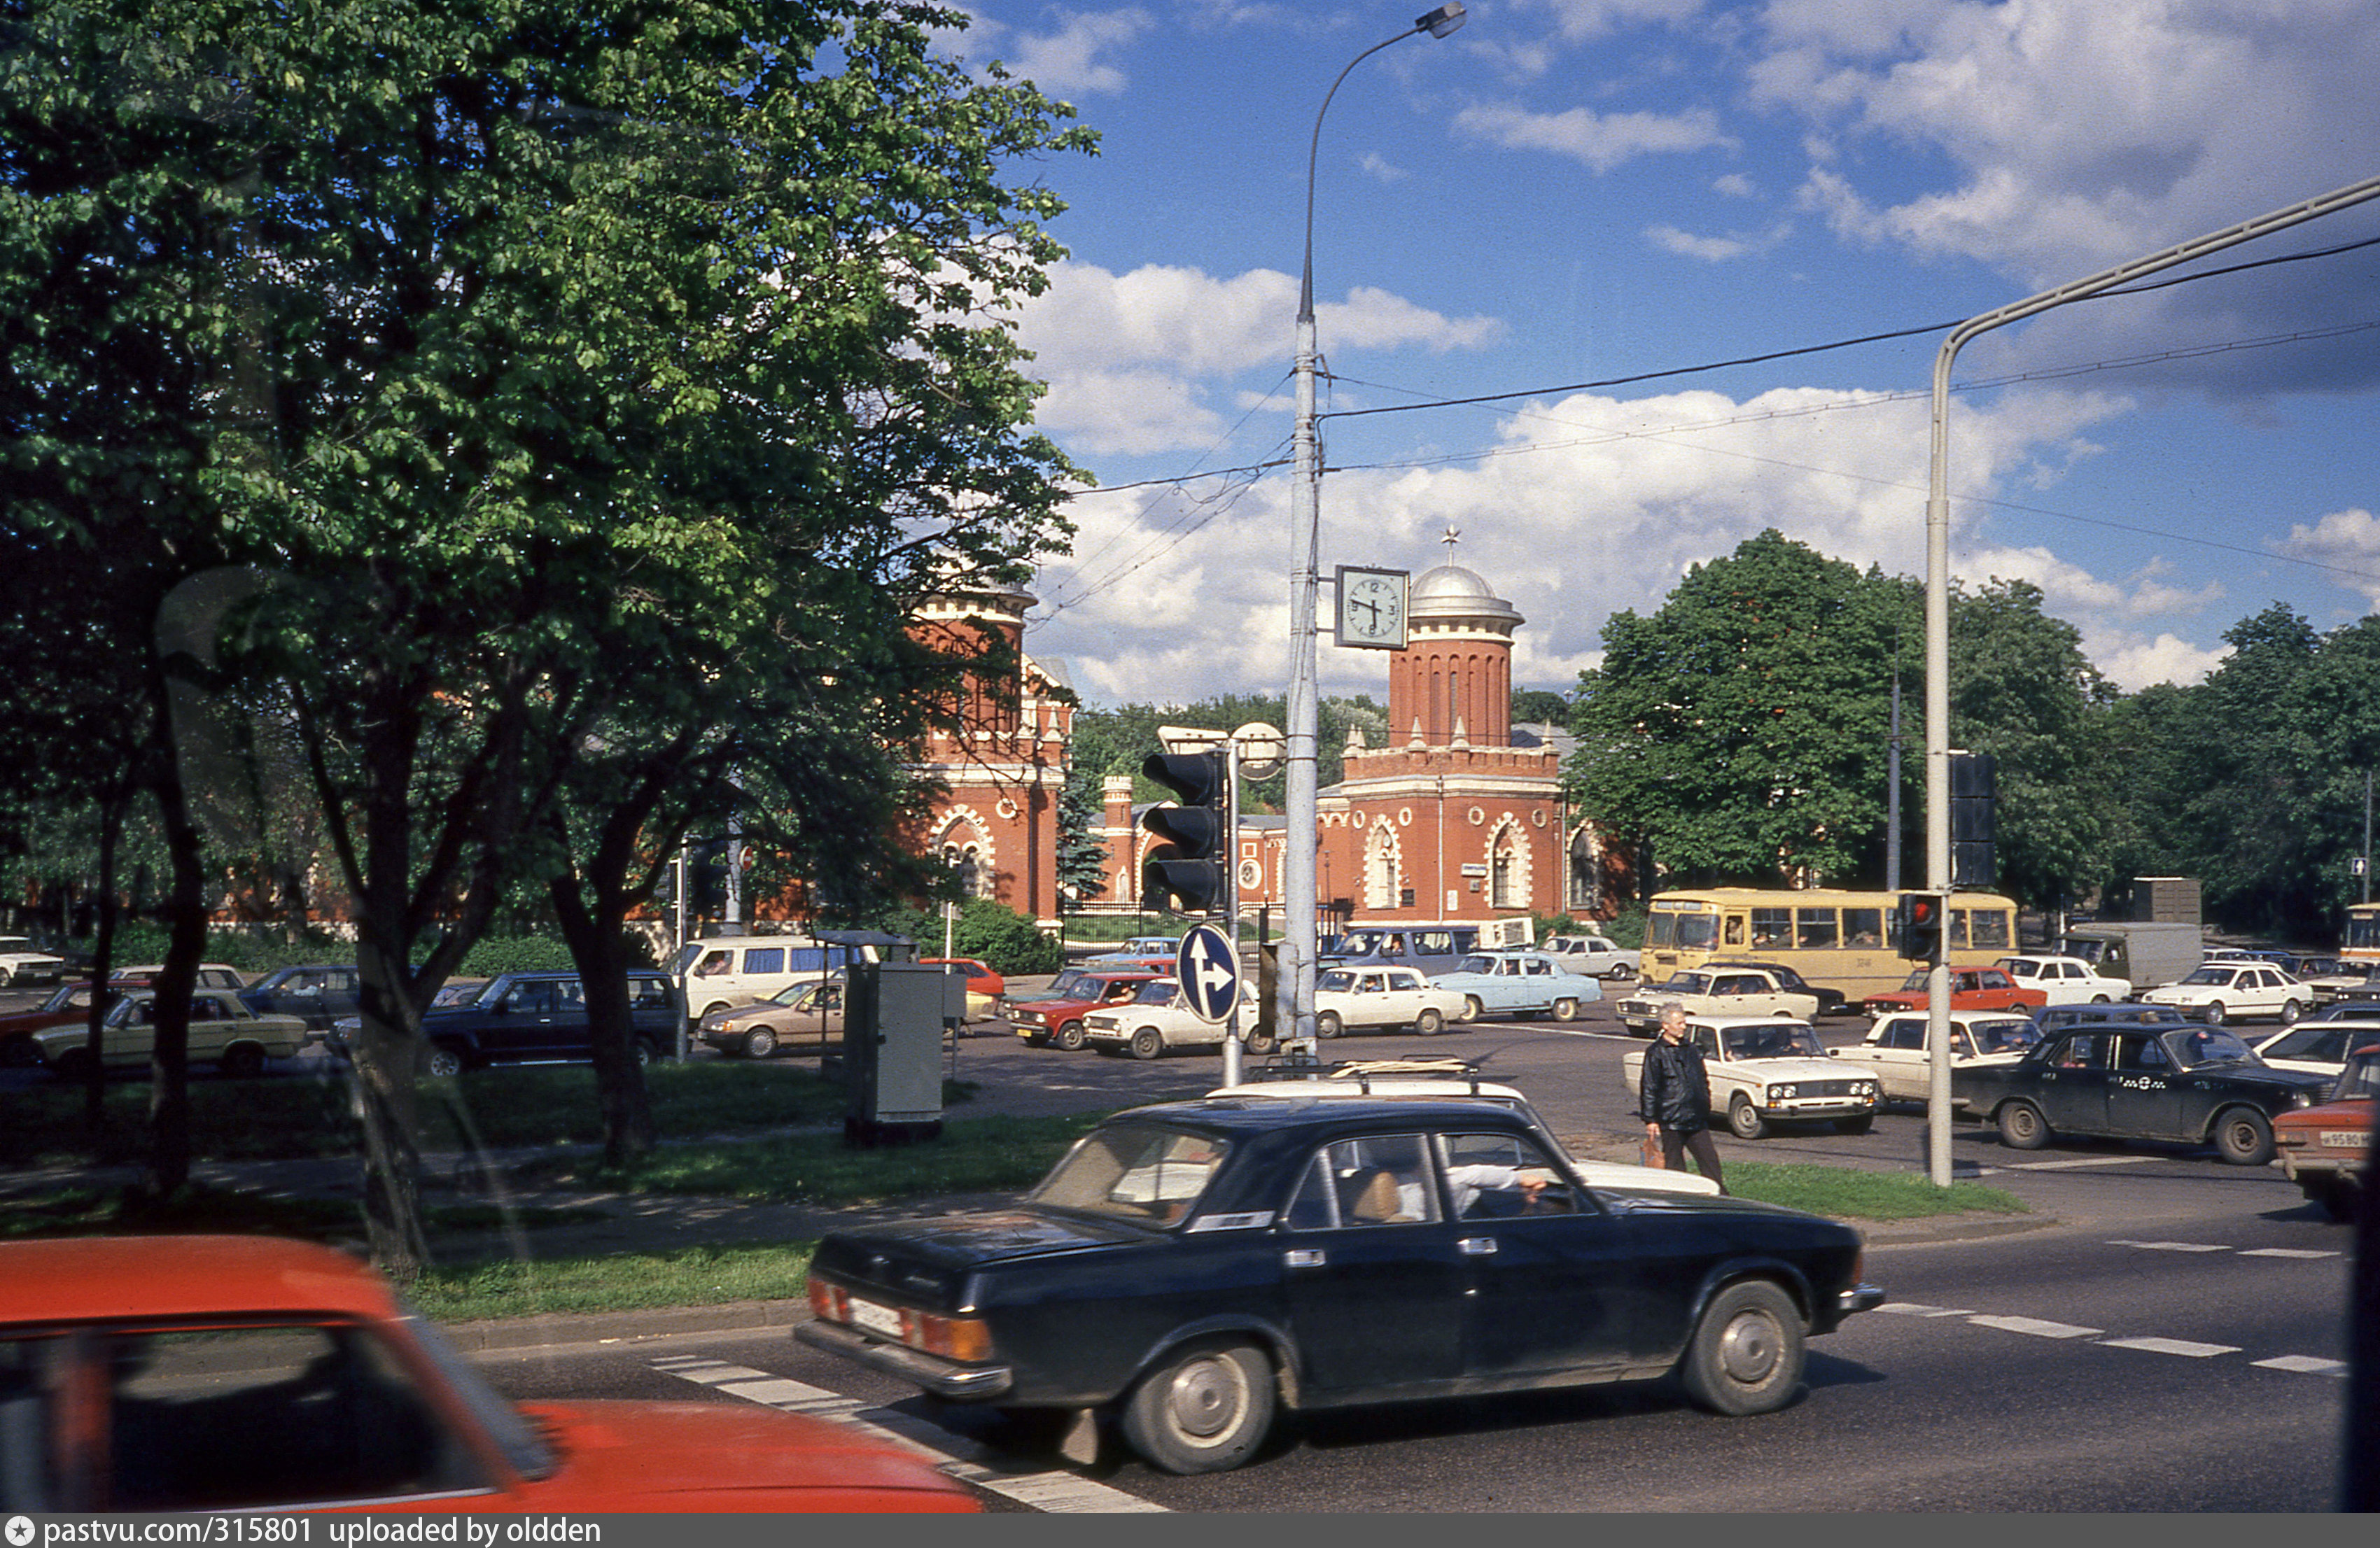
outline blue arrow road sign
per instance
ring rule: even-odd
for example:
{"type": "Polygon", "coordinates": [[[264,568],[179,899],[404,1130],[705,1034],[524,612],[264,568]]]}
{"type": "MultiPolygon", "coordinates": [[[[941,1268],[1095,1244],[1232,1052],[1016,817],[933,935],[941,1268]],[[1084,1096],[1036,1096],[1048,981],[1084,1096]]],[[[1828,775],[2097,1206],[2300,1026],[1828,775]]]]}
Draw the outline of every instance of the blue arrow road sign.
{"type": "Polygon", "coordinates": [[[1177,974],[1187,1007],[1202,1021],[1217,1024],[1230,1020],[1238,1000],[1239,969],[1236,951],[1227,935],[1217,925],[1204,924],[1192,927],[1184,937],[1177,960],[1177,974]]]}

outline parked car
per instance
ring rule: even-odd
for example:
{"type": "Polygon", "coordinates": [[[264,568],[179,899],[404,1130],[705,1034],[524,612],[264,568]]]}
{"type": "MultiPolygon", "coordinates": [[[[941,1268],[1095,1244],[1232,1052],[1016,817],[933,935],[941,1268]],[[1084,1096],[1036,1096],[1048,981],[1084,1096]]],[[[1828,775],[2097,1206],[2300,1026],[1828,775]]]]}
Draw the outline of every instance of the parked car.
{"type": "Polygon", "coordinates": [[[0,936],[0,988],[22,984],[56,984],[63,978],[66,965],[62,957],[42,950],[28,937],[20,936],[0,936]]]}
{"type": "MultiPolygon", "coordinates": [[[[1143,1059],[1152,1059],[1181,1047],[1220,1052],[1225,1039],[1224,1023],[1204,1022],[1190,1009],[1176,979],[1167,975],[1145,982],[1131,999],[1088,1011],[1083,1018],[1084,1046],[1107,1054],[1127,1053],[1143,1059]]],[[[1257,989],[1253,981],[1244,981],[1238,1021],[1244,1032],[1244,1046],[1257,1053],[1269,1053],[1275,1044],[1272,1036],[1252,1032],[1257,1007],[1257,989]]]]}
{"type": "MultiPolygon", "coordinates": [[[[1831,1049],[1834,1058],[1871,1069],[1881,1085],[1883,1100],[1925,1103],[1930,1101],[1930,1059],[1927,1046],[1929,1017],[1926,1011],[1903,1011],[1877,1018],[1861,1043],[1831,1049]]],[[[2005,1011],[1954,1010],[1949,1013],[1950,1062],[1953,1069],[1975,1062],[2012,1062],[2040,1039],[2040,1028],[2028,1017],[2005,1011]]]]}
{"type": "Polygon", "coordinates": [[[2075,957],[2053,956],[2004,956],[1995,964],[2021,986],[2041,991],[2044,1004],[2085,1003],[2109,1003],[2129,998],[2133,991],[2129,981],[2100,976],[2090,963],[2075,957]]]}
{"type": "Polygon", "coordinates": [[[1150,1107],[1115,1115],[1078,1143],[1016,1208],[834,1230],[820,1242],[809,1272],[812,1320],[795,1337],[951,1400],[1071,1414],[1066,1454],[1088,1461],[1100,1412],[1112,1412],[1130,1448],[1163,1471],[1192,1474],[1232,1469],[1257,1454],[1282,1405],[1306,1410],[1677,1375],[1695,1401],[1727,1415],[1770,1411],[1791,1401],[1801,1383],[1805,1342],[1883,1299],[1862,1279],[1862,1240],[1852,1228],[1799,1212],[1730,1199],[1585,1186],[1519,1113],[1482,1101],[1279,1100],[1231,1097],[1150,1107]]]}
{"type": "Polygon", "coordinates": [[[2331,1082],[2323,1077],[2265,1067],[2233,1031],[2204,1025],[2110,1022],[2057,1028],[2016,1063],[1954,1070],[1954,1091],[1971,1115],[1996,1125],[2002,1142],[2014,1150],[2039,1150],[2059,1133],[2215,1145],[2222,1161],[2245,1166],[2264,1165],[2274,1155],[2273,1122],[2280,1114],[2313,1104],[2331,1082]]]}
{"type": "MultiPolygon", "coordinates": [[[[237,969],[224,963],[200,963],[193,986],[200,989],[221,989],[236,991],[247,986],[246,976],[237,969]]],[[[109,976],[110,987],[119,989],[150,987],[164,971],[163,963],[146,963],[115,968],[109,976]]]]}
{"type": "Polygon", "coordinates": [[[357,1013],[360,1001],[359,970],[353,964],[318,964],[277,969],[238,993],[242,1001],[261,1013],[298,1015],[311,1031],[326,1033],[336,1019],[357,1013]]]}
{"type": "Polygon", "coordinates": [[[696,1040],[735,1058],[763,1058],[786,1050],[819,1051],[842,1046],[845,1019],[844,981],[795,985],[759,1003],[723,1008],[702,1018],[693,1034],[696,1040]]]}
{"type": "Polygon", "coordinates": [[[2348,997],[2380,1001],[2380,962],[2343,957],[2309,957],[2301,960],[2296,975],[2313,991],[2316,1006],[2325,1005],[2348,997]]]}
{"type": "Polygon", "coordinates": [[[1179,957],[1179,941],[1174,937],[1158,936],[1131,937],[1111,950],[1094,955],[1077,965],[1090,971],[1120,971],[1171,972],[1179,957]]]}
{"type": "Polygon", "coordinates": [[[1137,997],[1141,987],[1160,975],[1144,970],[1099,971],[1073,969],[1060,974],[1041,995],[1010,1001],[1010,1022],[1018,1038],[1030,1046],[1053,1045],[1073,1051],[1085,1046],[1084,1016],[1092,1009],[1126,1002],[1137,997]]]}
{"type": "Polygon", "coordinates": [[[1477,952],[1463,958],[1455,970],[1433,975],[1431,982],[1438,987],[1460,992],[1465,1001],[1460,1020],[1470,1022],[1493,1013],[1524,1016],[1547,1015],[1562,1022],[1577,1020],[1585,1005],[1602,1000],[1602,987],[1598,979],[1568,970],[1550,953],[1531,949],[1477,952]]]}
{"type": "Polygon", "coordinates": [[[2119,1000],[2108,1004],[2088,1003],[2046,1006],[2034,1009],[2028,1016],[2046,1034],[2051,1030],[2066,1026],[2148,1025],[2169,1026],[2189,1024],[2171,1007],[2119,1000]]]}
{"type": "Polygon", "coordinates": [[[1716,1195],[1721,1192],[1718,1182],[1696,1172],[1578,1158],[1567,1150],[1517,1088],[1483,1080],[1478,1067],[1455,1058],[1344,1061],[1330,1066],[1308,1063],[1258,1067],[1240,1084],[1208,1092],[1209,1099],[1270,1097],[1290,1100],[1479,1100],[1508,1107],[1528,1119],[1547,1146],[1559,1154],[1587,1186],[1716,1195]]]}
{"type": "MultiPolygon", "coordinates": [[[[1731,1132],[1742,1140],[1760,1139],[1778,1122],[1828,1121],[1843,1134],[1866,1133],[1883,1104],[1882,1085],[1876,1070],[1830,1055],[1805,1021],[1774,1016],[1690,1014],[1685,1037],[1704,1052],[1714,1115],[1723,1115],[1731,1132]]],[[[1623,1057],[1623,1075],[1632,1103],[1639,1099],[1645,1050],[1635,1048],[1623,1057]]]]}
{"type": "Polygon", "coordinates": [[[978,960],[949,958],[921,959],[924,965],[940,965],[965,975],[966,982],[966,1022],[977,1022],[995,1018],[1005,1013],[1005,981],[1003,976],[978,960]]]}
{"type": "Polygon", "coordinates": [[[42,1052],[32,1034],[47,1028],[65,1025],[87,1027],[92,991],[91,982],[87,978],[61,984],[37,1009],[0,1015],[0,1068],[32,1068],[42,1063],[42,1052]]]}
{"type": "Polygon", "coordinates": [[[0,1425],[0,1511],[62,1514],[381,1509],[531,1513],[552,1522],[563,1513],[975,1510],[969,1491],[918,1457],[848,1427],[755,1404],[595,1401],[511,1403],[365,1264],[324,1247],[268,1238],[193,1235],[0,1242],[0,1379],[8,1421],[0,1425]]]}
{"type": "Polygon", "coordinates": [[[2251,1041],[2259,1059],[2273,1068],[2336,1077],[2343,1070],[2349,1052],[2368,1043],[2380,1043],[2380,1014],[2370,1008],[2358,1017],[2309,1019],[2251,1041]]]}
{"type": "Polygon", "coordinates": [[[1641,971],[1641,949],[1622,947],[1607,937],[1597,935],[1560,935],[1548,937],[1542,949],[1557,958],[1569,971],[1617,982],[1633,980],[1641,971]]]}
{"type": "Polygon", "coordinates": [[[687,942],[674,958],[666,975],[681,992],[687,1022],[698,1022],[721,1008],[760,1001],[802,984],[820,982],[844,974],[853,962],[878,960],[876,947],[815,940],[806,936],[778,935],[771,936],[725,936],[687,942]]]}
{"type": "Polygon", "coordinates": [[[2231,1019],[2277,1018],[2284,1025],[2293,1023],[2314,1003],[2312,989],[2277,967],[2252,962],[2210,961],[2179,981],[2143,992],[2142,1001],[2171,1007],[2214,1026],[2231,1019]]]}
{"type": "MultiPolygon", "coordinates": [[[[187,1051],[191,1065],[216,1063],[226,1075],[245,1078],[261,1073],[269,1058],[295,1058],[311,1040],[303,1021],[294,1016],[259,1015],[227,990],[201,990],[191,997],[187,1051]]],[[[148,1067],[154,1049],[155,996],[137,989],[110,1010],[102,1025],[102,1063],[108,1069],[148,1067]]],[[[62,1078],[80,1079],[88,1072],[90,1056],[87,1025],[79,1022],[54,1026],[32,1034],[43,1064],[62,1078]]]]}
{"type": "Polygon", "coordinates": [[[1414,967],[1349,966],[1326,969],[1317,975],[1315,1028],[1318,1038],[1335,1038],[1348,1032],[1411,1031],[1421,1035],[1435,1035],[1450,1022],[1466,1020],[1471,1014],[1471,998],[1463,989],[1433,983],[1414,967]]]}
{"type": "Polygon", "coordinates": [[[1631,1031],[1648,1037],[1654,1034],[1660,1008],[1673,1000],[1681,1004],[1690,1016],[1733,1015],[1784,1017],[1808,1021],[1818,1014],[1818,996],[1807,990],[1789,987],[1774,970],[1762,968],[1709,968],[1679,971],[1658,986],[1645,985],[1618,1003],[1619,1019],[1631,1031]]]}
{"type": "MultiPolygon", "coordinates": [[[[2041,988],[2023,986],[2002,967],[1949,967],[1950,1007],[1954,1010],[2023,1010],[2046,1004],[2046,996],[2041,988]]],[[[1927,1009],[1930,1001],[1930,969],[1920,968],[1912,972],[1899,989],[1867,997],[1862,1007],[1871,1017],[1927,1009]]]]}
{"type": "Polygon", "coordinates": [[[2361,1189],[2370,1185],[2375,1098],[2380,1096],[2380,1038],[2356,1044],[2338,1077],[2319,1104],[2277,1115],[2273,1122],[2276,1145],[2282,1168],[2308,1200],[2323,1206],[2334,1219],[2346,1220],[2355,1216],[2361,1189]]]}
{"type": "MultiPolygon", "coordinates": [[[[504,973],[490,980],[475,998],[452,1005],[434,1005],[422,1017],[425,1072],[439,1077],[458,1075],[496,1064],[589,1063],[592,1058],[592,1029],[582,986],[575,972],[504,973]]],[[[649,970],[627,974],[631,1021],[631,1054],[641,1065],[674,1050],[682,1015],[675,991],[665,974],[649,970]]]]}

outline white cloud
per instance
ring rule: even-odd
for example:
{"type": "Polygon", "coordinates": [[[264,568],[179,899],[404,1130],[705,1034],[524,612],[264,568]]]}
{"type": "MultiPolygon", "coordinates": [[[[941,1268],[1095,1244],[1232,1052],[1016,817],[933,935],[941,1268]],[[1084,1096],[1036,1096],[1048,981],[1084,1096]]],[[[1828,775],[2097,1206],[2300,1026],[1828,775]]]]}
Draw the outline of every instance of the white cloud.
{"type": "Polygon", "coordinates": [[[1367,152],[1360,158],[1359,166],[1368,175],[1384,184],[1390,184],[1402,181],[1411,175],[1407,171],[1390,163],[1376,152],[1367,152]]]}
{"type": "Polygon", "coordinates": [[[1600,115],[1580,107],[1555,114],[1540,114],[1510,107],[1476,106],[1460,111],[1453,127],[1480,139],[1510,149],[1548,151],[1577,160],[1598,173],[1607,173],[1636,156],[1735,146],[1738,142],[1719,129],[1715,114],[1700,107],[1671,115],[1637,112],[1600,115]]]}
{"type": "Polygon", "coordinates": [[[2229,653],[2229,648],[2204,649],[2166,632],[2144,643],[2133,636],[2102,632],[2087,627],[2082,629],[2082,650],[2106,677],[2125,692],[2134,692],[2160,683],[2187,687],[2205,678],[2229,653]]]}
{"type": "Polygon", "coordinates": [[[1658,224],[1646,229],[1645,236],[1657,246],[1682,257],[1715,262],[1724,261],[1762,252],[1783,241],[1791,234],[1791,225],[1778,224],[1764,232],[1717,236],[1695,235],[1668,224],[1658,224]]]}
{"type": "MultiPolygon", "coordinates": [[[[1120,275],[1093,265],[1067,262],[1052,267],[1049,290],[1019,308],[1019,337],[1037,357],[1030,369],[1050,386],[1035,417],[1038,425],[1081,456],[1205,450],[1228,428],[1205,399],[1235,374],[1271,363],[1287,372],[1293,354],[1296,281],[1276,271],[1256,270],[1222,279],[1188,267],[1150,264],[1120,275]]],[[[1500,337],[1500,325],[1490,318],[1451,319],[1377,288],[1356,288],[1341,302],[1318,302],[1318,327],[1339,349],[1417,347],[1434,351],[1477,348],[1500,337]]]]}
{"type": "Polygon", "coordinates": [[[1710,185],[1714,191],[1730,198],[1755,198],[1758,196],[1758,188],[1752,179],[1741,174],[1729,174],[1714,179],[1710,185]]]}
{"type": "Polygon", "coordinates": [[[2367,604],[2380,609],[2380,518],[2368,509],[2357,508],[2325,514],[2313,526],[2293,523],[2288,536],[2274,544],[2276,550],[2286,556],[2329,567],[2336,584],[2364,599],[2367,604]]]}
{"type": "Polygon", "coordinates": [[[1059,12],[1056,30],[1037,34],[978,15],[967,36],[969,54],[1000,58],[1014,77],[1030,82],[1053,97],[1075,93],[1113,95],[1124,90],[1128,79],[1122,67],[1109,61],[1156,25],[1156,18],[1148,11],[1137,6],[1101,12],[1059,12]]]}

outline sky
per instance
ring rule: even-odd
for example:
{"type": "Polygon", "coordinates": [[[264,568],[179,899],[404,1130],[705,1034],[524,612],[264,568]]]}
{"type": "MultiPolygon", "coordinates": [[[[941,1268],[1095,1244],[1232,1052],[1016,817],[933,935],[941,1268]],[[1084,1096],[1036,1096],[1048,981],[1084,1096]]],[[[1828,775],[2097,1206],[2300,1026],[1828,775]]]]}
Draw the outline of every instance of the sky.
{"type": "MultiPolygon", "coordinates": [[[[1923,576],[1932,369],[1948,329],[1968,318],[2380,175],[2380,11],[2363,0],[1482,0],[1448,38],[1409,32],[1422,0],[1062,6],[985,0],[942,46],[978,69],[996,59],[1099,132],[1100,152],[1011,167],[1068,201],[1048,229],[1070,253],[1013,321],[1047,388],[1037,426],[1098,482],[1068,502],[1074,551],[1042,565],[1026,644],[1097,707],[1284,691],[1289,673],[1290,457],[1296,307],[1309,145],[1335,79],[1315,159],[1313,256],[1321,355],[1321,692],[1386,696],[1384,656],[1329,642],[1330,577],[1340,563],[1424,571],[1453,557],[1519,609],[1515,686],[1571,690],[1616,611],[1653,611],[1685,573],[1767,527],[1859,567],[1923,576]],[[1907,329],[1912,336],[1704,369],[1907,329]]],[[[2197,682],[2221,659],[2225,630],[2280,601],[2329,631],[2380,603],[2380,199],[2169,270],[2204,279],[2066,307],[1983,336],[1959,355],[1949,411],[1952,576],[2031,581],[2119,688],[2197,682]]]]}

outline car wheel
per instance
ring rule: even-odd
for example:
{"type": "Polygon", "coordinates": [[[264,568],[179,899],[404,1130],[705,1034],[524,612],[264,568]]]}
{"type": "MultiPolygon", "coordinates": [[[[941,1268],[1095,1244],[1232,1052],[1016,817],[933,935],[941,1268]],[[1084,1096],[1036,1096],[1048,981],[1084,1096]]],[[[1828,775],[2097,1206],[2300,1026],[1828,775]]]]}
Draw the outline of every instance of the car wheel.
{"type": "Polygon", "coordinates": [[[1873,1126],[1873,1115],[1853,1116],[1834,1119],[1834,1126],[1838,1132],[1847,1135],[1863,1135],[1871,1132],[1873,1126]]]}
{"type": "Polygon", "coordinates": [[[2290,999],[2285,1001],[2279,1013],[2279,1022],[2285,1026],[2293,1025],[2300,1018],[2302,1012],[2302,1008],[2298,1000],[2290,999]]]}
{"type": "Polygon", "coordinates": [[[778,1035],[769,1027],[758,1027],[747,1033],[741,1042],[738,1050],[741,1056],[749,1058],[767,1058],[774,1053],[778,1046],[778,1035]]]}
{"type": "Polygon", "coordinates": [[[423,1072],[432,1078],[453,1078],[460,1075],[464,1070],[464,1062],[459,1053],[449,1047],[432,1046],[423,1056],[423,1072]]]}
{"type": "Polygon", "coordinates": [[[1483,1002],[1476,997],[1466,996],[1463,1008],[1457,1018],[1459,1022],[1466,1023],[1478,1022],[1484,1015],[1485,1008],[1483,1002]]]}
{"type": "Polygon", "coordinates": [[[2095,1004],[2106,1004],[2110,1003],[2109,997],[2104,994],[2096,994],[2092,997],[2090,1003],[2095,1004]]]}
{"type": "Polygon", "coordinates": [[[2276,1149],[2271,1125],[2264,1114],[2252,1108],[2233,1107],[2218,1115],[2212,1134],[2221,1161],[2237,1166],[2261,1166],[2271,1160],[2276,1149]]]}
{"type": "Polygon", "coordinates": [[[1136,1030],[1130,1041],[1130,1051],[1135,1058],[1146,1060],[1155,1059],[1163,1053],[1165,1046],[1162,1034],[1151,1026],[1136,1030]]]}
{"type": "Polygon", "coordinates": [[[14,1069],[28,1069],[37,1066],[41,1061],[39,1046],[27,1037],[13,1037],[0,1043],[0,1068],[14,1069]]]}
{"type": "Polygon", "coordinates": [[[1738,1093],[1729,1101],[1728,1117],[1730,1131],[1739,1138],[1749,1141],[1762,1138],[1767,1131],[1767,1120],[1743,1094],[1738,1093]]]}
{"type": "Polygon", "coordinates": [[[1572,998],[1558,998],[1552,1005],[1551,1013],[1555,1021],[1567,1022],[1578,1019],[1580,1012],[1580,1001],[1572,998]]]}
{"type": "Polygon", "coordinates": [[[1316,1021],[1316,1032],[1318,1039],[1334,1039],[1340,1037],[1344,1030],[1342,1019],[1336,1012],[1324,1011],[1318,1014],[1316,1021]]]}
{"type": "Polygon", "coordinates": [[[1682,1363],[1681,1375],[1691,1397],[1721,1415],[1741,1416],[1774,1411],[1791,1401],[1800,1385],[1805,1357],[1803,1318],[1788,1293],[1769,1280],[1752,1280],[1730,1286],[1716,1296],[1706,1310],[1682,1363]]]}
{"type": "Polygon", "coordinates": [[[226,1048],[218,1064],[223,1073],[232,1078],[249,1079],[261,1075],[265,1069],[266,1059],[263,1049],[255,1044],[240,1043],[226,1048]]]}
{"type": "Polygon", "coordinates": [[[1615,982],[1632,982],[1636,976],[1635,970],[1627,964],[1621,963],[1613,966],[1605,975],[1609,980],[1615,982]]]}
{"type": "Polygon", "coordinates": [[[1441,1012],[1434,1007],[1426,1007],[1417,1015],[1414,1023],[1414,1031],[1419,1035],[1429,1036],[1438,1034],[1443,1029],[1444,1018],[1441,1012]]]}
{"type": "Polygon", "coordinates": [[[1269,1055],[1277,1049],[1278,1040],[1271,1032],[1252,1029],[1243,1042],[1247,1052],[1261,1055],[1269,1055]]]}
{"type": "Polygon", "coordinates": [[[2204,1009],[2203,1018],[2206,1025],[2215,1026],[2223,1024],[2226,1018],[2226,1007],[2218,1000],[2208,1002],[2204,1009]]]}
{"type": "Polygon", "coordinates": [[[1998,1129],[2002,1143],[2011,1149],[2030,1151],[2043,1149],[2049,1142],[2052,1131],[2040,1111],[2029,1102],[2010,1102],[2001,1108],[1997,1116],[1998,1129]]]}
{"type": "Polygon", "coordinates": [[[1135,1451],[1159,1469],[1177,1475],[1220,1471],[1241,1465],[1253,1454],[1270,1427],[1275,1404],[1273,1371],[1265,1354],[1245,1343],[1221,1342],[1191,1347],[1172,1356],[1136,1384],[1121,1415],[1124,1436],[1135,1451]]]}
{"type": "Polygon", "coordinates": [[[1053,1040],[1060,1048],[1070,1051],[1079,1051],[1085,1045],[1085,1031],[1082,1022],[1078,1019],[1064,1023],[1057,1029],[1053,1040]]]}
{"type": "Polygon", "coordinates": [[[634,1064],[641,1070],[648,1067],[661,1058],[659,1050],[651,1043],[641,1038],[632,1040],[630,1051],[634,1064]]]}
{"type": "Polygon", "coordinates": [[[705,1007],[695,1019],[698,1022],[707,1019],[728,1008],[727,1002],[712,1002],[705,1007]]]}

